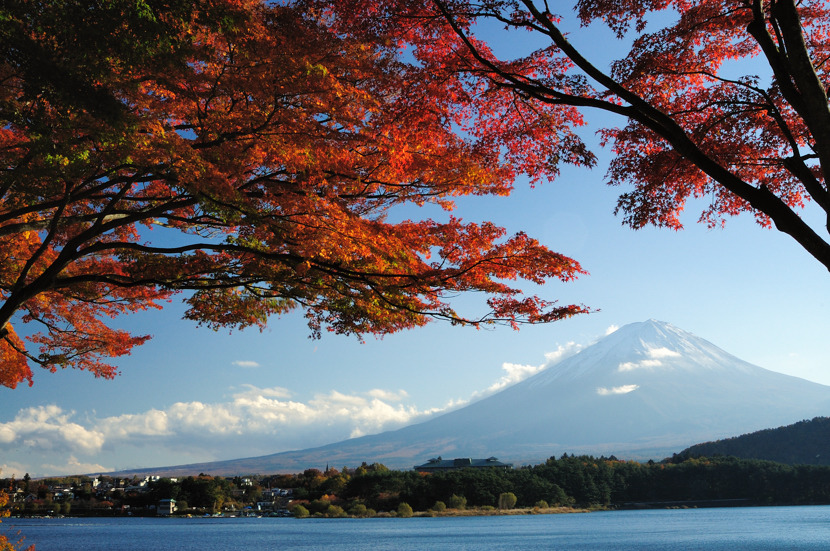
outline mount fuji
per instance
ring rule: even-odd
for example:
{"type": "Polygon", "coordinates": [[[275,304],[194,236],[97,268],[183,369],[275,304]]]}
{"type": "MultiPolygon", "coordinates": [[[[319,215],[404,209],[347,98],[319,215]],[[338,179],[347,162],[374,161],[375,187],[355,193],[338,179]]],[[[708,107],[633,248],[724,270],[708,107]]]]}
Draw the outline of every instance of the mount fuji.
{"type": "Polygon", "coordinates": [[[830,387],[760,368],[730,355],[709,342],[664,322],[652,320],[627,325],[578,353],[513,386],[467,406],[402,429],[356,438],[316,448],[245,459],[145,470],[139,472],[185,473],[196,470],[218,474],[292,472],[327,464],[344,466],[377,461],[393,468],[409,468],[439,454],[445,457],[491,457],[520,464],[541,462],[552,455],[567,453],[607,455],[636,459],[659,459],[697,443],[788,424],[804,419],[830,415],[830,387]]]}

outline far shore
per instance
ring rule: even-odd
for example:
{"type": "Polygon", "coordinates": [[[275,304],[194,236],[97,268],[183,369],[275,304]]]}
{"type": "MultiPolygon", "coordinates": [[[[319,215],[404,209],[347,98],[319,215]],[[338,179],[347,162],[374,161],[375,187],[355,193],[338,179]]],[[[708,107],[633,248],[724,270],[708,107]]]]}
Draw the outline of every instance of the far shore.
{"type": "Polygon", "coordinates": [[[546,514],[558,514],[581,513],[591,512],[591,509],[566,507],[549,507],[545,508],[535,507],[505,509],[489,508],[479,508],[473,507],[462,509],[449,509],[442,511],[419,511],[413,513],[413,517],[455,517],[488,516],[523,515],[546,514]]]}
{"type": "MultiPolygon", "coordinates": [[[[472,507],[463,509],[447,509],[443,511],[415,511],[410,518],[438,517],[463,517],[502,516],[588,513],[599,509],[564,507],[533,507],[505,509],[472,507]]],[[[162,516],[148,515],[117,515],[118,518],[189,518],[198,519],[246,517],[250,515],[237,515],[231,512],[226,512],[220,515],[198,514],[166,515],[162,516]]],[[[326,518],[351,518],[355,519],[370,518],[406,518],[393,513],[381,512],[370,516],[356,516],[348,515],[344,517],[328,517],[321,515],[314,515],[298,518],[298,520],[326,518]]],[[[111,515],[70,515],[38,515],[26,516],[14,515],[10,518],[38,518],[42,519],[57,518],[115,518],[111,515]]],[[[278,515],[293,517],[291,515],[278,515]]]]}

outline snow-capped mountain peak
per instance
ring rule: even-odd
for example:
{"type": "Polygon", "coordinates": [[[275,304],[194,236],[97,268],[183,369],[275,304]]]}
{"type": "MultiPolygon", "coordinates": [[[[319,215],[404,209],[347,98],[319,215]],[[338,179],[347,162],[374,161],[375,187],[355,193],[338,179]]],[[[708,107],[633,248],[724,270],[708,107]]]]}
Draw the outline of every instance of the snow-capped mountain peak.
{"type": "Polygon", "coordinates": [[[727,371],[751,373],[759,369],[725,352],[709,342],[668,323],[652,319],[626,325],[579,353],[552,366],[524,382],[529,387],[603,377],[621,378],[625,374],[631,375],[662,371],[682,371],[702,373],[716,371],[727,371]]]}

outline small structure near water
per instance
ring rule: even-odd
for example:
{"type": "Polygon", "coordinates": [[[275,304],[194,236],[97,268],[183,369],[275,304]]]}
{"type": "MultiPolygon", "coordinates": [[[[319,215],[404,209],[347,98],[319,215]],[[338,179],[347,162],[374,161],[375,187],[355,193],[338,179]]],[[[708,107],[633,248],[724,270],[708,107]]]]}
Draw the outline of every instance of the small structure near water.
{"type": "Polygon", "coordinates": [[[176,503],[176,499],[161,499],[157,507],[157,516],[169,516],[177,511],[176,503]]]}

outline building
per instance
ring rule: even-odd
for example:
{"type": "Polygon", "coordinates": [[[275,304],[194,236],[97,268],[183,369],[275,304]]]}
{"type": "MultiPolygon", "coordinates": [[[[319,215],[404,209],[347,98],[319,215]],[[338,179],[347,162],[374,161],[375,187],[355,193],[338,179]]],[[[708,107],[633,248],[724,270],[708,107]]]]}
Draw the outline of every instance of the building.
{"type": "Polygon", "coordinates": [[[414,470],[421,472],[435,472],[455,470],[467,468],[491,468],[508,469],[512,468],[512,464],[503,463],[493,456],[486,459],[458,458],[445,460],[440,457],[430,459],[426,464],[414,466],[414,470]]]}
{"type": "Polygon", "coordinates": [[[290,497],[293,493],[293,489],[270,488],[262,490],[261,494],[263,501],[268,500],[272,501],[276,501],[280,498],[285,497],[290,497]]]}
{"type": "Polygon", "coordinates": [[[177,511],[176,502],[174,499],[161,499],[157,507],[157,516],[169,516],[177,511]]]}

